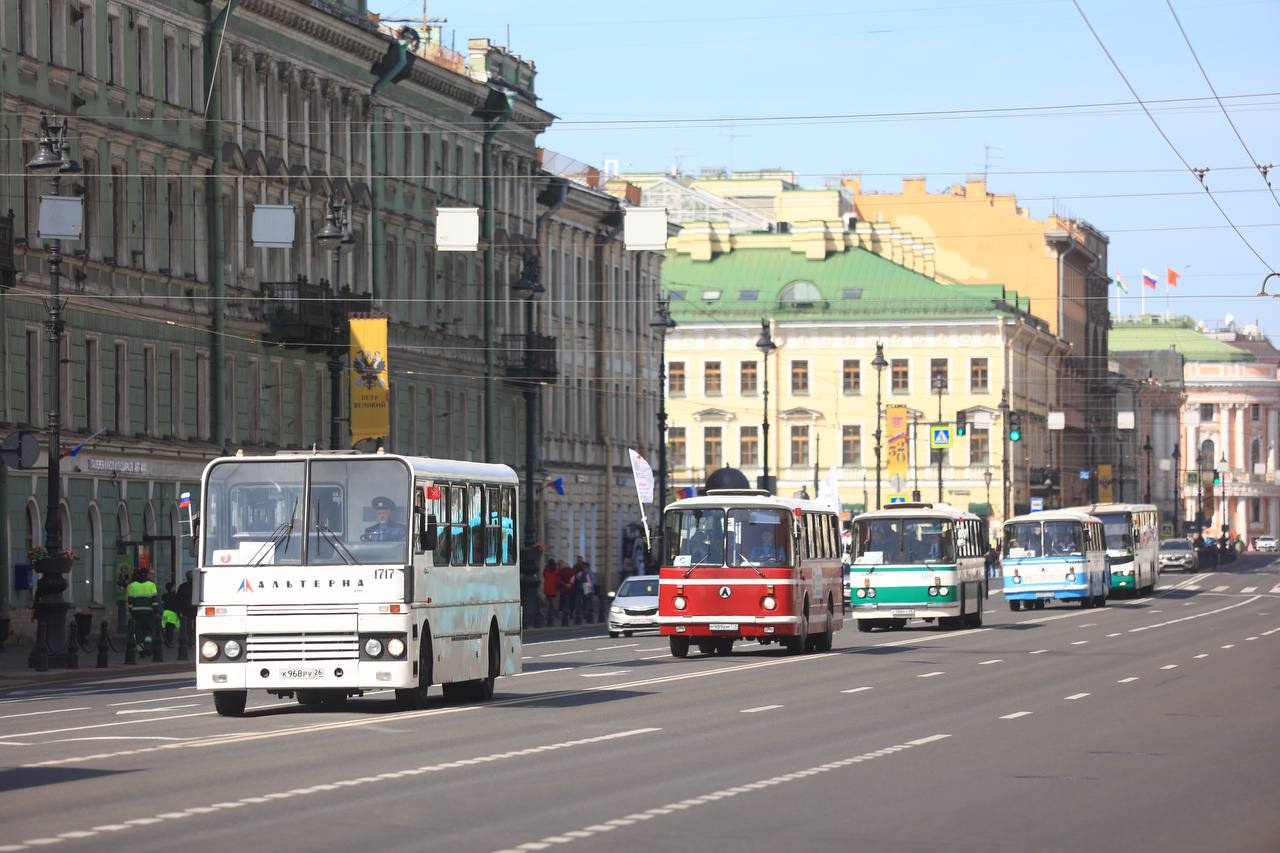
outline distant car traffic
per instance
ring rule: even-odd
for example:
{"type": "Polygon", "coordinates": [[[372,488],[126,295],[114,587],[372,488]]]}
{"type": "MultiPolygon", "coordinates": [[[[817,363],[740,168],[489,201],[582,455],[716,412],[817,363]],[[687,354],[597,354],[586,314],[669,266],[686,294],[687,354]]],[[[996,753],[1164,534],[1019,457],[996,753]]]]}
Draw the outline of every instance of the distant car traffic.
{"type": "Polygon", "coordinates": [[[1269,535],[1264,535],[1258,537],[1255,541],[1255,548],[1260,552],[1273,552],[1277,551],[1277,540],[1275,536],[1269,535]]]}
{"type": "Polygon", "coordinates": [[[1160,568],[1164,570],[1174,570],[1195,571],[1198,566],[1198,556],[1189,541],[1185,539],[1169,539],[1161,542],[1158,555],[1160,568]]]}
{"type": "Polygon", "coordinates": [[[608,631],[610,637],[626,636],[630,637],[634,631],[658,629],[657,617],[659,585],[659,577],[650,575],[631,576],[623,581],[616,593],[611,594],[612,598],[608,619],[608,631]]]}

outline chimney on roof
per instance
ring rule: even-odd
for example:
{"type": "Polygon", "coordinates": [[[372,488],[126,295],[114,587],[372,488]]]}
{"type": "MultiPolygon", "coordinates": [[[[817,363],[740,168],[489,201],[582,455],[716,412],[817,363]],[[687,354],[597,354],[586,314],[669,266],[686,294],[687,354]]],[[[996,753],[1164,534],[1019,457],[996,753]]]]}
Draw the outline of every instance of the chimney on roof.
{"type": "Polygon", "coordinates": [[[923,177],[911,177],[902,179],[902,196],[918,197],[923,196],[927,193],[926,184],[926,179],[923,177]]]}

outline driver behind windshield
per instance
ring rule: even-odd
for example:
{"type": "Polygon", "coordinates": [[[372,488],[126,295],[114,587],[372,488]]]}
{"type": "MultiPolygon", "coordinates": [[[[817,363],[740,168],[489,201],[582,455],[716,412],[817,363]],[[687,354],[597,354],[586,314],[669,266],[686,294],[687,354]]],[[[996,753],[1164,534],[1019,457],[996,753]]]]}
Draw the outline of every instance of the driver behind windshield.
{"type": "Polygon", "coordinates": [[[372,504],[376,518],[376,523],[367,527],[360,540],[368,542],[381,542],[404,541],[407,535],[407,529],[405,525],[392,519],[392,515],[396,507],[394,501],[387,497],[380,496],[373,499],[372,504]]]}
{"type": "Polygon", "coordinates": [[[779,525],[754,523],[747,526],[742,549],[743,556],[751,563],[757,565],[783,565],[786,559],[786,548],[779,542],[778,535],[779,525]]]}

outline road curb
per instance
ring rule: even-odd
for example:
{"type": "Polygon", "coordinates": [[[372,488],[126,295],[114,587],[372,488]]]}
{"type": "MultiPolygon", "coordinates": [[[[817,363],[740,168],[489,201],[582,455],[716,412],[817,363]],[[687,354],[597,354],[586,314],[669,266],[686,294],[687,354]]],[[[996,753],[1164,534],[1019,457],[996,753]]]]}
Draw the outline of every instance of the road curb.
{"type": "Polygon", "coordinates": [[[146,664],[129,666],[115,665],[105,668],[88,667],[84,668],[50,671],[46,673],[28,673],[18,674],[0,673],[0,692],[15,689],[54,683],[59,684],[80,681],[88,681],[125,675],[137,675],[168,674],[188,672],[194,677],[194,661],[176,661],[153,664],[146,664]]]}

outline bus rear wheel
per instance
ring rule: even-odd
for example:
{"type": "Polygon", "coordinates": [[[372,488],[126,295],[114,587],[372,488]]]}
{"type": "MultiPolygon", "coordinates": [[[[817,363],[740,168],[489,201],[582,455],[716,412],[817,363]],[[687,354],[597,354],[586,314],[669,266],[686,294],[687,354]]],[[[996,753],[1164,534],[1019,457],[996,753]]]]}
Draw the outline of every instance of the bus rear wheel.
{"type": "Polygon", "coordinates": [[[1018,612],[1022,610],[1023,602],[1019,600],[1008,600],[1009,609],[1013,612],[1018,612]]]}
{"type": "Polygon", "coordinates": [[[800,624],[799,631],[796,635],[783,638],[782,642],[788,654],[803,654],[809,649],[809,630],[808,601],[806,600],[800,624]]]}
{"type": "Polygon", "coordinates": [[[857,622],[858,631],[868,633],[872,632],[874,625],[871,620],[859,619],[857,622]]]}
{"type": "Polygon", "coordinates": [[[834,608],[832,600],[829,597],[827,602],[826,625],[824,632],[816,636],[813,641],[813,647],[815,651],[824,652],[830,651],[833,645],[834,623],[834,608]]]}
{"type": "Polygon", "coordinates": [[[235,717],[242,716],[245,710],[247,699],[247,690],[237,691],[217,691],[213,693],[216,712],[221,716],[231,716],[235,717]]]}
{"type": "Polygon", "coordinates": [[[687,658],[689,651],[689,641],[687,637],[682,637],[670,636],[669,642],[671,653],[675,658],[687,658]]]}
{"type": "Polygon", "coordinates": [[[444,684],[441,689],[445,697],[451,701],[472,702],[482,702],[492,699],[501,661],[501,649],[496,626],[491,626],[488,643],[487,674],[483,678],[444,684]]]}
{"type": "Polygon", "coordinates": [[[424,629],[420,643],[418,667],[418,682],[415,687],[398,689],[395,692],[396,699],[402,709],[409,710],[421,709],[426,705],[432,678],[432,644],[429,632],[424,629]]]}

